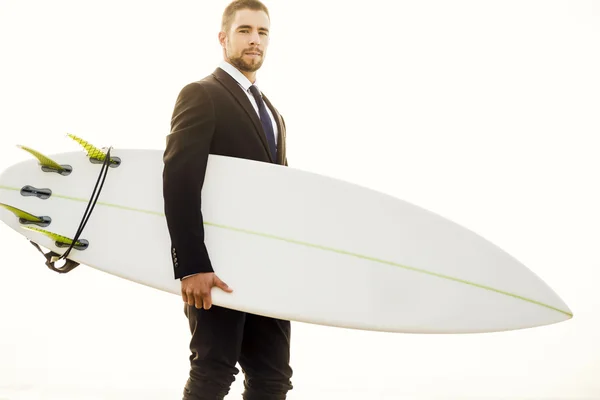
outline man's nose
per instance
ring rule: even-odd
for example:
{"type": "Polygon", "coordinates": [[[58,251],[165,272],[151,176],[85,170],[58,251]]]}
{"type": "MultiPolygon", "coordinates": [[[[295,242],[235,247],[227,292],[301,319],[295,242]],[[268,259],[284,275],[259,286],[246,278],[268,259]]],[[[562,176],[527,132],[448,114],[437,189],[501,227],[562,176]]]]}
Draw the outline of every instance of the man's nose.
{"type": "Polygon", "coordinates": [[[252,33],[250,37],[250,44],[256,44],[256,45],[260,44],[260,34],[256,31],[252,33]]]}

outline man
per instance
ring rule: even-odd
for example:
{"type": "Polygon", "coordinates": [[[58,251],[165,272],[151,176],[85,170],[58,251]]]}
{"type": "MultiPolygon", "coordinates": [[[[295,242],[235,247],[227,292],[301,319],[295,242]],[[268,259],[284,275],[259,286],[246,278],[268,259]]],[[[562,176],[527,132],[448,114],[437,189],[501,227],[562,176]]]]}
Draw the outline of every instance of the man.
{"type": "Polygon", "coordinates": [[[200,81],[188,84],[179,93],[172,116],[171,131],[168,136],[164,156],[163,189],[166,219],[172,243],[171,249],[175,279],[181,279],[181,292],[192,335],[190,343],[190,373],[184,392],[184,400],[223,399],[228,393],[238,371],[235,364],[239,363],[244,373],[244,400],[283,400],[291,388],[290,347],[290,322],[241,312],[212,305],[210,292],[213,287],[229,292],[233,291],[215,274],[204,240],[203,217],[201,211],[201,195],[209,153],[287,165],[284,120],[265,96],[261,94],[256,85],[256,73],[263,63],[269,43],[270,18],[267,8],[258,0],[235,0],[224,10],[221,31],[218,36],[223,52],[223,61],[213,73],[200,81]]]}

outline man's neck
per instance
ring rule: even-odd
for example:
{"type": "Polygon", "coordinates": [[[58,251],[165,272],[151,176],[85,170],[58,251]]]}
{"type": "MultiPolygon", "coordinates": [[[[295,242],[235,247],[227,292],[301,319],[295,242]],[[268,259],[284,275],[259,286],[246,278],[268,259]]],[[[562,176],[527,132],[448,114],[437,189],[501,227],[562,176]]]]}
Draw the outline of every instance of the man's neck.
{"type": "Polygon", "coordinates": [[[235,68],[243,75],[253,84],[256,82],[256,71],[254,72],[249,72],[243,71],[238,68],[235,65],[234,68],[235,68]]]}
{"type": "Polygon", "coordinates": [[[256,81],[256,72],[248,72],[240,71],[253,85],[256,81]]]}
{"type": "Polygon", "coordinates": [[[256,82],[256,75],[257,75],[256,71],[252,72],[248,72],[240,70],[239,68],[229,61],[230,60],[225,59],[224,62],[225,62],[234,68],[238,71],[243,75],[253,84],[256,82]]]}

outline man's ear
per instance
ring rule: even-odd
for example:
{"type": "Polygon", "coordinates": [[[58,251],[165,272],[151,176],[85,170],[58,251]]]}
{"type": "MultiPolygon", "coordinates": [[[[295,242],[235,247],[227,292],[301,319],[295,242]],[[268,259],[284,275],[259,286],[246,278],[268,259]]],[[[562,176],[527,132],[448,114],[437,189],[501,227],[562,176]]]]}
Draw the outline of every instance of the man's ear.
{"type": "Polygon", "coordinates": [[[219,31],[218,38],[219,42],[222,48],[224,48],[226,47],[225,43],[226,37],[226,33],[222,31],[220,33],[219,31]]]}

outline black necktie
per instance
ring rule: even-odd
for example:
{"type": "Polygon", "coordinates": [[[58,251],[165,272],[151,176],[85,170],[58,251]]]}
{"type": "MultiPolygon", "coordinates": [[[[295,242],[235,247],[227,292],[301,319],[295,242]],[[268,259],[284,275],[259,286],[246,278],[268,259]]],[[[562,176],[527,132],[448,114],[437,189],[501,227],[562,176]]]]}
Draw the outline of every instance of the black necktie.
{"type": "Polygon", "coordinates": [[[254,97],[257,103],[259,112],[260,119],[267,139],[273,160],[276,160],[276,156],[277,152],[275,143],[275,139],[273,127],[271,119],[269,115],[265,104],[256,86],[250,86],[250,90],[254,97]]]}

